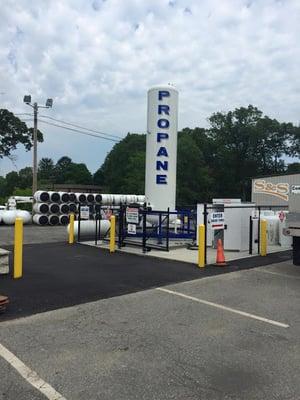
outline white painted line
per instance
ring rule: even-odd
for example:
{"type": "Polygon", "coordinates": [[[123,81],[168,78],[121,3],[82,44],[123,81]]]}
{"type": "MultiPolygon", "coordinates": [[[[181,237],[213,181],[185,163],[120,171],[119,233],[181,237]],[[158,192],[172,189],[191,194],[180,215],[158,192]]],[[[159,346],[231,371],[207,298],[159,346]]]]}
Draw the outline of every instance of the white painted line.
{"type": "Polygon", "coordinates": [[[29,383],[43,394],[47,399],[52,400],[67,400],[50,385],[40,378],[36,372],[32,370],[28,367],[17,357],[1,344],[0,345],[0,355],[29,383]]]}
{"type": "Polygon", "coordinates": [[[273,325],[283,328],[289,328],[289,325],[262,317],[242,311],[216,303],[208,301],[191,296],[186,295],[182,293],[163,288],[156,288],[156,290],[159,290],[170,294],[179,296],[186,299],[210,306],[226,311],[230,312],[246,317],[267,323],[273,325]]]}
{"type": "Polygon", "coordinates": [[[263,270],[259,269],[255,269],[256,272],[258,272],[270,274],[280,276],[282,277],[296,279],[300,279],[300,275],[296,276],[297,275],[291,275],[283,274],[278,272],[272,271],[263,270]]]}

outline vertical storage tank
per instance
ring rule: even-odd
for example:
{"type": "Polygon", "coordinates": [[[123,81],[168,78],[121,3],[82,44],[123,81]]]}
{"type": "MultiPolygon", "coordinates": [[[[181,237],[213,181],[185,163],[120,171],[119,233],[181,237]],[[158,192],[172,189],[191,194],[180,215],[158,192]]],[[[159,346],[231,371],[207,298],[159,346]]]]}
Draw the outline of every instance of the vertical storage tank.
{"type": "Polygon", "coordinates": [[[175,210],[176,190],[177,141],[178,121],[178,92],[174,86],[170,85],[159,85],[149,89],[148,94],[147,136],[146,143],[146,162],[145,185],[145,193],[147,205],[151,205],[154,210],[168,210],[166,209],[175,210]]]}

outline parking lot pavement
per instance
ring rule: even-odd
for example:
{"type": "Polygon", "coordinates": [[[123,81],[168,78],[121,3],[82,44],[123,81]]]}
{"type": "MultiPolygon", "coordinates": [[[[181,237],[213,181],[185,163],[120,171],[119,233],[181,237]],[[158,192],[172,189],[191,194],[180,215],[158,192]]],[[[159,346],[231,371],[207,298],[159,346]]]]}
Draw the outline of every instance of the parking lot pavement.
{"type": "Polygon", "coordinates": [[[33,400],[45,400],[45,397],[39,391],[34,388],[19,375],[18,372],[5,361],[0,356],[0,369],[1,373],[0,386],[0,400],[20,399],[33,400]]]}
{"type": "MultiPolygon", "coordinates": [[[[67,241],[67,230],[66,226],[48,226],[28,225],[24,225],[24,239],[23,237],[24,244],[37,243],[65,242],[67,241]]],[[[0,225],[0,246],[9,246],[13,245],[14,241],[14,226],[0,225]]]]}
{"type": "MultiPolygon", "coordinates": [[[[64,396],[67,400],[88,399],[119,399],[256,400],[274,399],[287,400],[298,400],[300,391],[300,329],[299,312],[300,280],[273,274],[269,272],[298,277],[300,269],[287,262],[280,264],[195,280],[83,304],[1,323],[0,342],[64,396]],[[234,310],[246,313],[250,316],[237,314],[234,310]],[[183,294],[184,297],[160,289],[183,294]],[[201,299],[209,304],[198,302],[193,299],[201,299]],[[255,319],[250,315],[264,318],[264,320],[255,319]],[[269,322],[277,322],[284,326],[276,325],[269,322]]],[[[5,367],[2,376],[8,383],[11,379],[5,367]]],[[[7,397],[8,400],[25,397],[7,397]]]]}
{"type": "Polygon", "coordinates": [[[24,245],[23,278],[18,280],[13,280],[8,276],[0,278],[0,293],[10,298],[10,305],[6,313],[0,316],[0,320],[16,318],[59,308],[124,294],[155,287],[214,275],[227,273],[242,268],[251,268],[262,263],[267,259],[271,262],[282,257],[289,257],[289,252],[280,253],[266,257],[254,257],[246,263],[242,260],[233,262],[234,264],[222,269],[211,266],[204,268],[198,268],[194,265],[185,263],[121,253],[117,252],[112,255],[106,250],[88,246],[76,245],[71,246],[65,243],[41,243],[24,245]]]}

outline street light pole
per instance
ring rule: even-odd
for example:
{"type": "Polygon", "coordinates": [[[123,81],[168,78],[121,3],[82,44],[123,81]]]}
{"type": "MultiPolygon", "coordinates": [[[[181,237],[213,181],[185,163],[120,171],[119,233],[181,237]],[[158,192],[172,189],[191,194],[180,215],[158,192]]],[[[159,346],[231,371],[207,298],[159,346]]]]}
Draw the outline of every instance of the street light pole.
{"type": "Polygon", "coordinates": [[[37,190],[37,174],[38,170],[37,155],[37,141],[38,120],[38,109],[41,108],[52,108],[53,102],[52,98],[48,98],[45,106],[38,105],[38,103],[37,102],[31,103],[31,96],[29,95],[25,95],[23,100],[25,103],[33,108],[34,116],[33,140],[33,164],[32,173],[33,177],[32,182],[32,196],[37,190]]]}
{"type": "Polygon", "coordinates": [[[33,172],[32,189],[33,195],[37,190],[37,134],[38,108],[38,104],[35,102],[33,106],[34,116],[34,121],[33,140],[33,172]]]}

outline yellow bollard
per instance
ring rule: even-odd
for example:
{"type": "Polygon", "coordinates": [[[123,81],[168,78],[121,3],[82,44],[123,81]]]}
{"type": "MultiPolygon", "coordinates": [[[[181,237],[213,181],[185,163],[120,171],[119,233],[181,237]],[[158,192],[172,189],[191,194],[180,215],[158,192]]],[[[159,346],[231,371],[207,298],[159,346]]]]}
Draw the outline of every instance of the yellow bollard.
{"type": "Polygon", "coordinates": [[[69,237],[68,242],[69,244],[73,244],[74,242],[74,214],[70,214],[69,229],[69,237]]]}
{"type": "Polygon", "coordinates": [[[267,221],[265,220],[261,220],[260,223],[260,255],[262,256],[266,256],[267,254],[267,221]]]}
{"type": "Polygon", "coordinates": [[[15,222],[14,241],[14,262],[13,277],[14,279],[21,278],[22,276],[23,253],[23,219],[21,218],[16,218],[15,222]]]}
{"type": "Polygon", "coordinates": [[[205,226],[204,224],[200,224],[198,227],[198,266],[202,268],[205,267],[205,226]]]}
{"type": "Polygon", "coordinates": [[[113,214],[110,218],[110,224],[111,222],[110,231],[110,243],[109,248],[111,253],[114,252],[115,252],[115,217],[113,214]]]}

